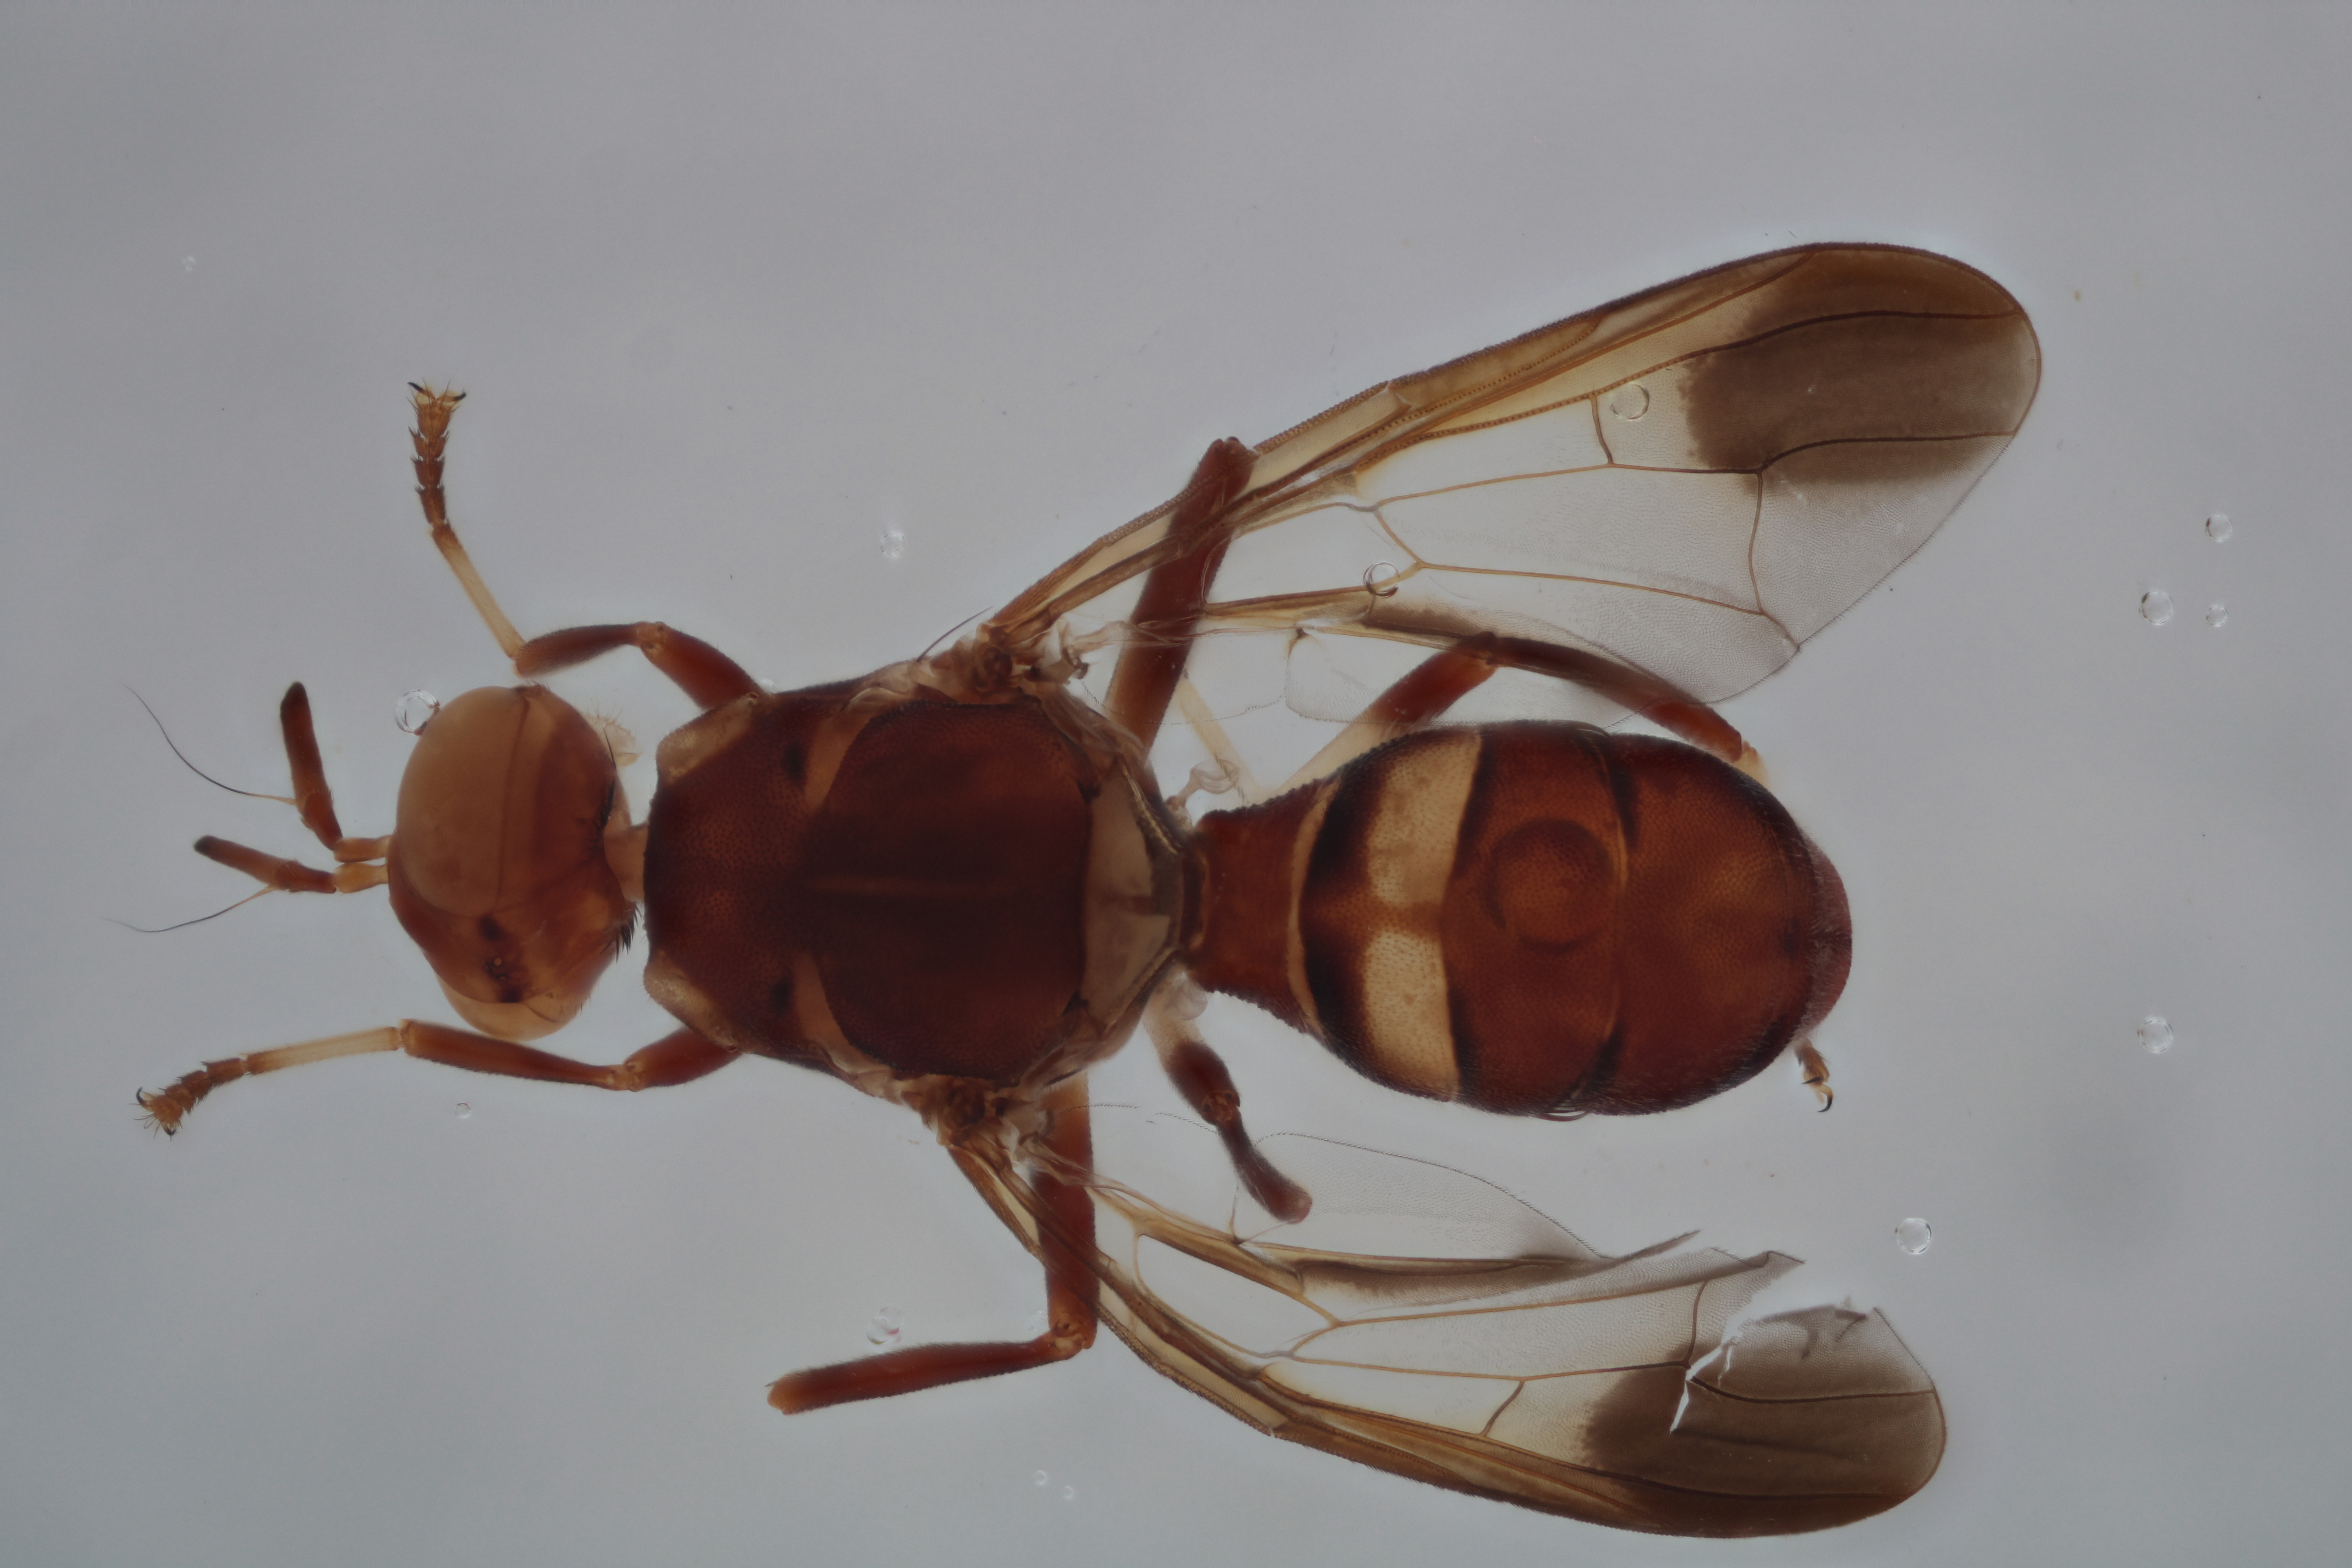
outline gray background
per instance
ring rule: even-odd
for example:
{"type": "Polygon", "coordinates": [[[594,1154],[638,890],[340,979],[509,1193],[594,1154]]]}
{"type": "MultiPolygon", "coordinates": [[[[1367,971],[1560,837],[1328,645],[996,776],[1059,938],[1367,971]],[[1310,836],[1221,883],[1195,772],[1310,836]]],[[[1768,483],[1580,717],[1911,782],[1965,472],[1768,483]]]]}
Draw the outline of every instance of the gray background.
{"type": "MultiPolygon", "coordinates": [[[[2327,10],[1381,7],[541,9],[405,5],[371,9],[10,7],[0,26],[0,494],[5,494],[0,975],[0,1557],[20,1563],[1198,1562],[2280,1563],[2330,1560],[2347,1529],[2344,1153],[2347,556],[2343,484],[2347,26],[2327,10]],[[778,687],[839,678],[905,657],[1177,487],[1209,438],[1261,437],[1365,385],[1705,265],[1822,238],[1921,244],[1992,272],[2033,315],[2047,372],[2024,434],[1937,539],[1731,715],[1848,879],[1861,935],[1855,978],[1823,1036],[1843,1097],[1822,1119],[1786,1070],[1671,1118],[1529,1127],[1385,1096],[1242,1008],[1210,1015],[1263,1131],[1311,1130],[1474,1169],[1614,1251],[1677,1233],[1808,1258],[1797,1297],[1882,1304],[1941,1384],[1952,1436],[1941,1475],[1905,1508],[1826,1537],[1728,1545],[1638,1539],[1437,1491],[1256,1436],[1110,1346],[1054,1371],[787,1421],[761,1400],[781,1371],[857,1353],[880,1306],[916,1341],[1025,1332],[1035,1272],[905,1114],[767,1063],[629,1100],[373,1058],[236,1086],[168,1145],[135,1128],[130,1096],[207,1058],[446,1010],[380,900],[271,900],[170,936],[132,934],[225,904],[240,884],[185,847],[205,831],[303,853],[290,813],[217,792],[179,766],[124,688],[136,687],[200,766],[246,788],[283,788],[273,705],[289,679],[308,680],[349,828],[384,829],[404,752],[393,699],[498,681],[501,663],[423,538],[403,458],[405,380],[462,384],[453,500],[485,571],[524,628],[659,616],[711,637],[778,687]],[[1891,1242],[1906,1215],[1936,1226],[1924,1258],[1891,1242]],[[2179,1031],[2160,1058],[2133,1036],[2150,1011],[2179,1031]],[[2180,608],[2159,630],[2137,607],[2159,586],[2180,608]]],[[[653,740],[686,715],[674,691],[620,659],[564,685],[653,740]]],[[[665,1018],[620,974],[558,1045],[608,1060],[662,1032],[665,1018]]],[[[1165,1101],[1140,1051],[1101,1079],[1104,1099],[1165,1101]]]]}

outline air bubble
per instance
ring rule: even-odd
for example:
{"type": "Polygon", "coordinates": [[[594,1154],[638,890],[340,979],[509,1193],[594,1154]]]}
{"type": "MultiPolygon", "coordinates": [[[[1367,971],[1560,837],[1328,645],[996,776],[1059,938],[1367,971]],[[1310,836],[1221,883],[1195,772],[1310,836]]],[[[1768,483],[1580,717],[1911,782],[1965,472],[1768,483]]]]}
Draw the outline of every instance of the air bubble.
{"type": "Polygon", "coordinates": [[[1066,1502],[1074,1500],[1076,1496],[1075,1486],[1066,1485],[1061,1489],[1061,1497],[1066,1502]]]}
{"type": "Polygon", "coordinates": [[[1362,575],[1362,584],[1366,591],[1376,597],[1384,598],[1393,596],[1400,591],[1396,580],[1400,572],[1394,563],[1387,561],[1381,561],[1367,568],[1362,575]]]}
{"type": "Polygon", "coordinates": [[[461,1120],[470,1119],[473,1112],[469,1102],[458,1102],[456,1107],[456,1116],[461,1120]]]}
{"type": "Polygon", "coordinates": [[[1209,999],[1204,989],[1188,974],[1179,973],[1162,985],[1160,999],[1165,1009],[1171,1016],[1182,1020],[1195,1019],[1202,1016],[1209,999]]]}
{"type": "Polygon", "coordinates": [[[196,269],[198,263],[198,258],[192,255],[182,257],[181,262],[184,271],[192,272],[196,269]]]}
{"type": "Polygon", "coordinates": [[[1234,770],[1225,764],[1213,760],[1194,766],[1190,773],[1186,794],[1198,793],[1219,795],[1232,792],[1238,784],[1234,770]]]}
{"type": "Polygon", "coordinates": [[[879,552],[884,559],[895,561],[903,557],[906,547],[905,532],[894,527],[884,531],[879,538],[879,552]]]}
{"type": "Polygon", "coordinates": [[[895,1343],[900,1337],[902,1331],[900,1316],[895,1309],[886,1307],[877,1310],[869,1321],[866,1332],[868,1342],[878,1347],[895,1343]]]}
{"type": "Polygon", "coordinates": [[[2152,589],[2144,594],[2140,605],[2140,614],[2153,626],[2159,627],[2170,623],[2175,614],[2173,602],[2169,595],[2161,589],[2152,589]]]}
{"type": "Polygon", "coordinates": [[[2167,1019],[2161,1016],[2151,1015],[2143,1018],[2137,1026],[2137,1034],[2138,1040],[2150,1055],[2160,1055],[2168,1051],[2174,1044],[2175,1035],[2167,1019]]]}
{"type": "Polygon", "coordinates": [[[2210,605],[2205,616],[2206,623],[2213,629],[2220,629],[2228,623],[2229,616],[2227,608],[2223,603],[2216,601],[2210,605]]]}
{"type": "Polygon", "coordinates": [[[1050,1478],[1046,1471],[1041,1469],[1034,1472],[1034,1484],[1040,1489],[1046,1487],[1050,1478]]]}
{"type": "Polygon", "coordinates": [[[397,700],[394,705],[394,721],[403,731],[412,734],[419,733],[437,712],[441,705],[433,694],[420,689],[409,691],[397,700]]]}
{"type": "Polygon", "coordinates": [[[1609,405],[1612,413],[1621,419],[1629,422],[1639,420],[1648,412],[1651,402],[1650,394],[1638,383],[1628,383],[1617,388],[1611,397],[1609,405]]]}
{"type": "Polygon", "coordinates": [[[1895,1228],[1894,1237],[1899,1249],[1911,1256],[1919,1256],[1928,1250],[1932,1241],[1932,1231],[1927,1220],[1915,1216],[1905,1219],[1895,1228]]]}
{"type": "Polygon", "coordinates": [[[2234,525],[2227,513],[2217,512],[2210,515],[2205,520],[2204,530],[2210,539],[2218,543],[2227,542],[2234,533],[2234,525]]]}

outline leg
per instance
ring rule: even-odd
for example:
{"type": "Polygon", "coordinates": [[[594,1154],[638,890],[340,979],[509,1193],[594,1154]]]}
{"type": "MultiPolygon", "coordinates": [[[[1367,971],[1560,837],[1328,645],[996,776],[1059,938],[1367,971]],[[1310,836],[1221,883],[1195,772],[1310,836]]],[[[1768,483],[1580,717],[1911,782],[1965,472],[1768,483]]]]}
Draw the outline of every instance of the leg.
{"type": "Polygon", "coordinates": [[[326,780],[305,686],[298,681],[289,688],[280,706],[281,731],[287,750],[295,793],[293,801],[303,822],[341,863],[383,858],[388,848],[389,838],[349,838],[342,834],[334,808],[331,791],[326,780]]]}
{"type": "Polygon", "coordinates": [[[387,877],[381,861],[390,849],[390,838],[354,838],[342,835],[324,772],[305,687],[299,681],[290,686],[280,704],[280,720],[295,794],[284,799],[295,806],[303,822],[340,862],[334,873],[317,870],[293,859],[271,856],[233,842],[208,836],[195,842],[197,853],[250,875],[274,891],[350,892],[383,884],[387,877]]]}
{"type": "Polygon", "coordinates": [[[1245,805],[1264,797],[1259,785],[1206,701],[1189,679],[1180,678],[1174,689],[1174,700],[1181,712],[1210,754],[1218,773],[1245,805]]]}
{"type": "MultiPolygon", "coordinates": [[[[1131,618],[1132,637],[1121,653],[1110,684],[1107,705],[1111,715],[1150,752],[1188,659],[1201,611],[1228,544],[1222,536],[1203,547],[1163,563],[1148,574],[1131,618]]],[[[1237,439],[1226,438],[1212,444],[1178,500],[1168,535],[1173,540],[1203,533],[1247,483],[1255,455],[1237,439]]]]}
{"type": "Polygon", "coordinates": [[[1656,677],[1601,656],[1517,637],[1498,637],[1495,652],[1497,662],[1553,676],[1584,687],[1660,725],[1670,732],[1734,765],[1760,775],[1762,763],[1737,730],[1709,708],[1656,677]]]}
{"type": "Polygon", "coordinates": [[[1192,1108],[1218,1132],[1239,1177],[1254,1199],[1267,1212],[1290,1224],[1305,1219],[1312,1205],[1308,1193],[1273,1166],[1248,1138],[1240,1115],[1241,1098],[1223,1060],[1198,1033],[1191,1017],[1182,1016],[1164,986],[1147,1008],[1146,1025],[1157,1047],[1163,1068],[1192,1108]]]}
{"type": "Polygon", "coordinates": [[[1046,1138],[1053,1166],[1074,1174],[1067,1180],[1042,1163],[1031,1166],[1028,1180],[1040,1197],[1040,1244],[1046,1272],[1047,1329],[1031,1341],[917,1346],[789,1374],[771,1386],[770,1404],[790,1415],[850,1402],[884,1397],[1050,1364],[1074,1356],[1092,1344],[1097,1330],[1097,1280],[1083,1260],[1093,1246],[1093,1200],[1076,1175],[1091,1169],[1090,1127],[1082,1076],[1056,1087],[1047,1101],[1051,1121],[1046,1138]]]}
{"type": "Polygon", "coordinates": [[[415,455],[413,462],[420,501],[435,543],[503,652],[511,659],[519,653],[523,641],[492,595],[447,520],[446,498],[442,483],[444,457],[450,418],[466,394],[410,384],[417,423],[411,434],[415,455]]]}
{"type": "Polygon", "coordinates": [[[730,659],[704,642],[654,622],[577,628],[524,641],[495,601],[447,519],[442,476],[448,425],[463,393],[439,392],[412,383],[417,426],[412,432],[419,497],[434,542],[503,651],[524,677],[551,673],[618,647],[634,644],[705,710],[760,689],[756,682],[730,659]]]}
{"type": "Polygon", "coordinates": [[[288,858],[276,857],[226,839],[207,836],[197,840],[193,847],[202,856],[241,871],[266,884],[266,889],[325,893],[353,892],[385,883],[387,868],[379,861],[346,862],[330,874],[288,858]]]}
{"type": "Polygon", "coordinates": [[[1381,743],[1432,721],[1502,667],[1523,668],[1569,680],[1614,701],[1766,783],[1761,757],[1712,708],[1634,668],[1598,656],[1488,632],[1471,637],[1431,657],[1394,684],[1283,785],[1284,791],[1328,773],[1381,743]]]}
{"type": "Polygon", "coordinates": [[[654,621],[570,628],[530,639],[513,652],[517,672],[531,678],[569,668],[616,647],[635,646],[705,710],[761,689],[739,665],[708,643],[654,621]]]}
{"type": "Polygon", "coordinates": [[[1825,1060],[1809,1038],[1796,1042],[1795,1053],[1803,1076],[1802,1081],[1806,1087],[1812,1089],[1821,1100],[1820,1111],[1827,1111],[1833,1102],[1833,1092],[1829,1085],[1829,1070],[1825,1060]]]}
{"type": "Polygon", "coordinates": [[[405,1019],[395,1026],[298,1044],[205,1064],[163,1091],[142,1091],[137,1098],[152,1124],[174,1134],[187,1113],[215,1088],[237,1079],[347,1056],[393,1051],[478,1072],[629,1091],[680,1084],[703,1077],[735,1059],[737,1053],[682,1028],[613,1066],[589,1065],[522,1045],[432,1024],[405,1019]]]}
{"type": "MultiPolygon", "coordinates": [[[[1590,689],[1732,764],[1749,770],[1755,757],[1736,730],[1707,706],[1660,678],[1604,655],[1538,639],[1494,635],[1488,650],[1492,663],[1548,675],[1590,689]]],[[[1401,597],[1377,597],[1358,616],[1361,626],[1375,634],[1432,642],[1460,636],[1466,621],[1451,612],[1401,597]]]]}
{"type": "Polygon", "coordinates": [[[1493,634],[1480,634],[1431,656],[1373,700],[1362,713],[1295,773],[1283,786],[1284,791],[1330,773],[1362,753],[1432,721],[1491,677],[1500,663],[1495,654],[1500,640],[1493,634]]]}

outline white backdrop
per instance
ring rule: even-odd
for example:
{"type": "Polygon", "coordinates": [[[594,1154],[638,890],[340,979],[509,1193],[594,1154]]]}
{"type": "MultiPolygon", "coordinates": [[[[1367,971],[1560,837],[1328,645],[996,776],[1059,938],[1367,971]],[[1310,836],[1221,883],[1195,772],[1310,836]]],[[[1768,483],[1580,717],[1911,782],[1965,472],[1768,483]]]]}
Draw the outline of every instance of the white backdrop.
{"type": "MultiPolygon", "coordinates": [[[[0,23],[0,448],[5,500],[5,1074],[0,1148],[0,1558],[22,1563],[1860,1563],[2330,1561],[2352,1519],[2347,1492],[2342,963],[2347,948],[2345,429],[2347,24],[2326,10],[1381,7],[533,9],[410,5],[375,9],[12,7],[0,23]],[[859,1352],[877,1308],[896,1309],[909,1342],[1025,1332],[1036,1272],[905,1114],[763,1062],[628,1100],[372,1058],[234,1087],[169,1145],[137,1131],[130,1096],[207,1058],[446,1010],[377,896],[272,900],[169,936],[133,934],[228,902],[239,880],[186,849],[205,831],[318,857],[284,809],[216,792],[174,762],[125,687],[149,700],[197,765],[247,789],[283,788],[275,700],[306,679],[349,830],[383,831],[405,750],[393,699],[498,681],[500,661],[424,539],[404,463],[404,381],[463,384],[450,485],[459,526],[524,630],[656,616],[703,634],[778,687],[845,677],[908,655],[1178,486],[1211,437],[1259,438],[1361,387],[1704,265],[1825,238],[1920,244],[1989,270],[2032,312],[2047,368],[2025,431],[1941,536],[1729,715],[1768,754],[1783,797],[1845,872],[1860,933],[1854,979],[1823,1035],[1842,1098],[1820,1118],[1789,1069],[1668,1118],[1526,1126],[1388,1097],[1237,1005],[1209,1015],[1262,1131],[1308,1130],[1458,1164],[1509,1186],[1611,1251],[1674,1235],[1808,1258],[1799,1298],[1882,1305],[1941,1385],[1952,1436],[1937,1480],[1896,1511],[1827,1536],[1729,1545],[1635,1538],[1434,1490],[1255,1435],[1110,1345],[1055,1370],[787,1421],[761,1398],[778,1373],[859,1352]],[[1891,1240],[1907,1215],[1935,1226],[1924,1257],[1891,1240]],[[2149,1012],[2178,1033],[2160,1057],[2134,1037],[2149,1012]]],[[[664,684],[617,658],[563,685],[653,740],[687,712],[664,684]]],[[[613,1060],[666,1026],[622,973],[558,1046],[613,1060]]],[[[1099,1081],[1103,1099],[1165,1100],[1141,1051],[1099,1081]]]]}

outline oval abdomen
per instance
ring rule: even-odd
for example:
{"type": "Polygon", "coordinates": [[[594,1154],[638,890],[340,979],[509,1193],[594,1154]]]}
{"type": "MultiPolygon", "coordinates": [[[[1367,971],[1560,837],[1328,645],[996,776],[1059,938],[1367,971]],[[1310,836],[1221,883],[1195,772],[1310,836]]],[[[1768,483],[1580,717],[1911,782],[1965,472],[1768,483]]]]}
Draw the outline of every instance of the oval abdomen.
{"type": "Polygon", "coordinates": [[[1852,945],[1844,896],[1834,872],[1769,792],[1738,771],[1685,744],[1567,724],[1528,723],[1423,731],[1368,753],[1320,783],[1251,809],[1207,816],[1200,824],[1202,882],[1187,962],[1202,984],[1254,1001],[1317,1037],[1358,1070],[1396,1089],[1513,1114],[1640,1113],[1690,1103],[1743,1081],[1829,1011],[1843,984],[1852,945]]]}

